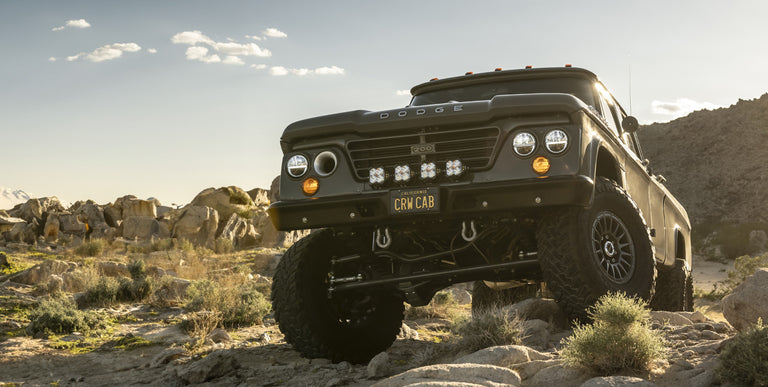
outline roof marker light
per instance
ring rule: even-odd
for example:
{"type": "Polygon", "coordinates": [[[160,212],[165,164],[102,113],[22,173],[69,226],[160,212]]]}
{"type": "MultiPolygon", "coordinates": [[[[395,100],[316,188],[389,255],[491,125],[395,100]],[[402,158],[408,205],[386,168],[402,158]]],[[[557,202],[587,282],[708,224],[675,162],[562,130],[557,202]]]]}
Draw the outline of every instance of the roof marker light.
{"type": "Polygon", "coordinates": [[[531,69],[534,67],[532,65],[528,65],[524,67],[527,69],[531,69]]]}
{"type": "Polygon", "coordinates": [[[430,79],[430,83],[432,81],[436,81],[440,78],[434,78],[430,79]]]}
{"type": "Polygon", "coordinates": [[[500,67],[496,68],[495,67],[495,71],[502,71],[502,68],[500,67]]]}
{"type": "Polygon", "coordinates": [[[465,75],[471,75],[474,73],[470,71],[471,72],[466,72],[465,75]]]}
{"type": "Polygon", "coordinates": [[[565,64],[566,69],[567,68],[571,68],[572,66],[572,64],[565,64]]]}

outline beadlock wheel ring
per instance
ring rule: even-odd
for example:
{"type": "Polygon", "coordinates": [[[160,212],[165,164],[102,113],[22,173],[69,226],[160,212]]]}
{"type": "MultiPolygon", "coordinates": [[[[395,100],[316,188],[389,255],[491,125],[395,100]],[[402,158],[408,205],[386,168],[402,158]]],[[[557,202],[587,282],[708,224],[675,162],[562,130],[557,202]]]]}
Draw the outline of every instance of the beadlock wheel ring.
{"type": "Polygon", "coordinates": [[[627,284],[633,276],[636,266],[636,255],[632,238],[626,225],[612,212],[605,211],[598,214],[592,224],[591,232],[592,252],[593,257],[607,279],[616,284],[627,284]]]}

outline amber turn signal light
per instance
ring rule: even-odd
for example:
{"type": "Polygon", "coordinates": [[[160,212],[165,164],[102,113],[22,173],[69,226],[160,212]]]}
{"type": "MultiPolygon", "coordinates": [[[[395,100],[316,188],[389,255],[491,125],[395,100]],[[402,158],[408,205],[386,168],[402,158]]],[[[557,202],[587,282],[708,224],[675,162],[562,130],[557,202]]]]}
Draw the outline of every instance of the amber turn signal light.
{"type": "Polygon", "coordinates": [[[311,177],[304,180],[302,186],[303,193],[309,196],[313,195],[318,191],[319,187],[319,183],[317,179],[311,177]]]}
{"type": "Polygon", "coordinates": [[[549,171],[550,167],[550,163],[548,159],[547,158],[542,156],[538,156],[533,160],[532,167],[535,172],[541,175],[545,174],[549,171]]]}

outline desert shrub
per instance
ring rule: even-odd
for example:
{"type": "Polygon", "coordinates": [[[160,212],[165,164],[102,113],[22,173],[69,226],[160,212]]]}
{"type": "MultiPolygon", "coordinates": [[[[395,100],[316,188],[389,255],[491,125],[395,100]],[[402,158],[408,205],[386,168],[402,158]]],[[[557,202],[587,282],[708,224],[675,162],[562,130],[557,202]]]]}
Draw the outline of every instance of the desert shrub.
{"type": "Polygon", "coordinates": [[[106,327],[106,319],[103,315],[91,312],[87,313],[77,309],[73,302],[65,299],[51,299],[43,301],[37,308],[30,311],[29,316],[30,322],[27,328],[27,333],[31,335],[43,334],[47,335],[52,334],[64,334],[77,331],[84,333],[97,329],[101,329],[106,327]]]}
{"type": "Polygon", "coordinates": [[[193,245],[191,241],[181,238],[183,239],[174,239],[176,248],[186,253],[190,253],[194,251],[195,249],[194,243],[193,245]]]}
{"type": "Polygon", "coordinates": [[[168,251],[174,249],[174,244],[173,240],[169,238],[164,238],[166,239],[153,240],[150,245],[150,249],[152,252],[161,251],[168,251]]]}
{"type": "Polygon", "coordinates": [[[728,272],[728,278],[723,282],[728,292],[733,290],[745,280],[756,272],[757,269],[768,267],[768,253],[760,256],[751,257],[747,255],[736,258],[734,264],[734,269],[728,272]]]}
{"type": "Polygon", "coordinates": [[[146,265],[144,261],[140,259],[132,262],[128,265],[128,269],[131,277],[134,280],[140,280],[146,278],[146,265]]]}
{"type": "Polygon", "coordinates": [[[102,239],[91,239],[93,240],[86,241],[75,249],[75,253],[80,256],[85,257],[96,257],[102,255],[107,245],[106,241],[102,239]]]}
{"type": "Polygon", "coordinates": [[[26,265],[20,264],[11,260],[5,252],[0,252],[0,262],[6,263],[0,266],[0,275],[13,274],[24,270],[28,267],[26,265]]]}
{"type": "Polygon", "coordinates": [[[458,343],[459,346],[468,350],[473,351],[492,346],[520,344],[522,340],[523,330],[519,317],[503,308],[497,307],[492,307],[474,314],[471,318],[465,318],[454,323],[453,331],[460,336],[458,343]]]}
{"type": "Polygon", "coordinates": [[[768,326],[763,325],[762,320],[758,320],[758,324],[745,331],[738,333],[731,342],[726,345],[720,356],[720,364],[716,370],[722,380],[734,385],[753,386],[768,386],[768,326]]]}
{"type": "Polygon", "coordinates": [[[181,321],[180,326],[181,329],[190,336],[198,339],[197,345],[201,345],[205,339],[218,325],[222,323],[222,317],[220,312],[216,311],[196,311],[181,321]]]}
{"type": "Polygon", "coordinates": [[[132,280],[125,277],[115,277],[101,276],[96,283],[86,288],[84,294],[77,299],[77,303],[80,308],[93,307],[104,307],[112,305],[119,302],[132,302],[145,300],[151,295],[153,288],[153,281],[145,276],[132,280]]]}
{"type": "Polygon", "coordinates": [[[561,354],[567,365],[585,367],[598,374],[607,375],[620,370],[647,370],[653,360],[663,358],[666,352],[664,339],[660,333],[652,330],[648,326],[648,316],[647,303],[641,299],[628,297],[622,293],[604,295],[588,311],[589,316],[594,322],[590,324],[576,326],[573,335],[566,339],[561,354]]]}
{"type": "Polygon", "coordinates": [[[220,237],[215,240],[214,250],[216,254],[224,254],[231,253],[234,248],[233,242],[231,239],[220,237]]]}
{"type": "Polygon", "coordinates": [[[221,324],[226,327],[236,327],[257,324],[261,324],[263,317],[271,310],[271,305],[267,298],[258,290],[260,285],[250,282],[230,287],[224,287],[217,282],[209,280],[201,280],[192,283],[187,289],[187,297],[188,301],[184,308],[191,311],[206,311],[217,312],[221,317],[221,324]]]}
{"type": "Polygon", "coordinates": [[[425,319],[439,318],[452,320],[456,320],[461,316],[463,311],[460,308],[453,295],[450,291],[438,291],[433,297],[429,304],[424,306],[407,308],[405,315],[406,319],[418,319],[427,318],[425,319]]]}
{"type": "Polygon", "coordinates": [[[77,299],[78,306],[82,308],[94,306],[99,307],[103,307],[111,305],[115,303],[117,299],[117,295],[121,287],[121,282],[112,277],[105,276],[101,276],[96,283],[88,287],[82,296],[77,299]]]}

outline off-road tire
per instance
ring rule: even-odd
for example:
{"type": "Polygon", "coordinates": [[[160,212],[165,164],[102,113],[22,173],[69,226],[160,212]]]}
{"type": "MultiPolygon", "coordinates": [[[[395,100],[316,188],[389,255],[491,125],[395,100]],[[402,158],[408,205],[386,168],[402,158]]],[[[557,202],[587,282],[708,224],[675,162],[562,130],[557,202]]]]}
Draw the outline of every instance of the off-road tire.
{"type": "Polygon", "coordinates": [[[335,295],[333,300],[328,298],[328,286],[330,262],[333,257],[349,254],[348,247],[344,240],[335,237],[330,230],[321,230],[303,238],[286,251],[278,265],[272,287],[272,299],[275,318],[286,341],[307,358],[328,358],[335,362],[346,360],[353,363],[364,363],[377,354],[386,349],[394,342],[402,324],[404,309],[403,301],[394,294],[380,293],[356,294],[364,311],[353,318],[348,315],[351,311],[342,309],[339,297],[352,297],[348,293],[335,295]]]}
{"type": "Polygon", "coordinates": [[[545,282],[559,304],[569,317],[585,321],[589,320],[586,309],[607,292],[623,292],[630,296],[636,296],[648,301],[653,297],[656,273],[653,245],[647,225],[639,209],[624,190],[612,180],[597,178],[593,205],[588,208],[566,208],[554,210],[544,215],[540,220],[537,228],[538,254],[545,282]],[[593,237],[601,235],[592,228],[599,230],[603,227],[599,220],[606,220],[623,227],[632,241],[624,247],[619,241],[610,245],[620,249],[619,256],[623,258],[623,252],[631,246],[634,257],[631,272],[618,279],[601,266],[600,254],[606,257],[607,253],[595,248],[593,237]]]}
{"type": "Polygon", "coordinates": [[[493,308],[507,306],[522,301],[526,299],[535,297],[540,289],[540,283],[529,284],[507,289],[498,290],[488,287],[484,281],[475,281],[473,284],[471,312],[473,316],[493,308]]]}
{"type": "Polygon", "coordinates": [[[650,305],[653,310],[672,311],[693,311],[693,292],[692,275],[688,273],[681,267],[659,269],[656,282],[655,293],[650,305]]]}

